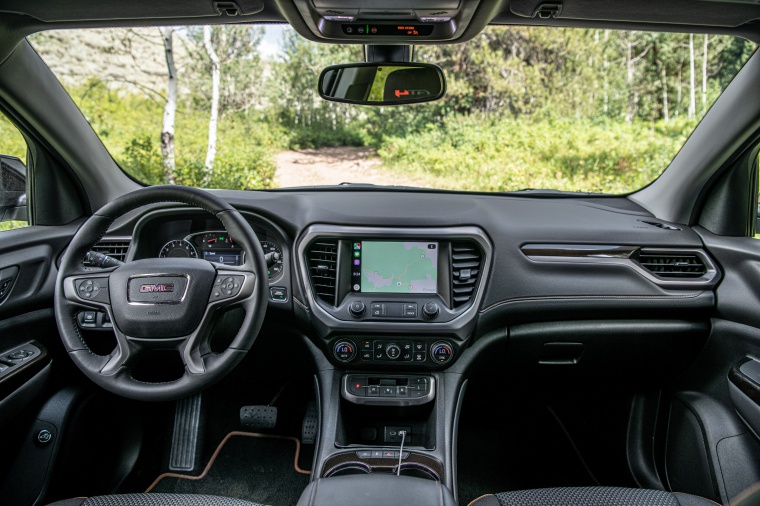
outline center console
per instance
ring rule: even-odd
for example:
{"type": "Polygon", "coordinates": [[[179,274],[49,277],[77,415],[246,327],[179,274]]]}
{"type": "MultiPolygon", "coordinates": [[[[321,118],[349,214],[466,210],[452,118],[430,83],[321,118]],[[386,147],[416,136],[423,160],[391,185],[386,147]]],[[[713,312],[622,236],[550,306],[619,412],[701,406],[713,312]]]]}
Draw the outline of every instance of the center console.
{"type": "MultiPolygon", "coordinates": [[[[305,316],[314,330],[314,355],[331,363],[319,365],[316,386],[320,415],[320,429],[313,473],[320,486],[313,484],[303,495],[304,504],[366,504],[349,496],[318,496],[339,482],[349,489],[368,490],[383,482],[385,502],[403,487],[423,491],[416,502],[424,504],[442,497],[454,498],[450,490],[455,490],[456,422],[467,382],[457,365],[475,325],[491,263],[492,247],[487,235],[478,227],[388,229],[379,227],[346,227],[330,225],[311,225],[296,242],[298,273],[302,280],[305,316]]],[[[401,504],[410,502],[402,493],[397,499],[401,504]]]]}
{"type": "Polygon", "coordinates": [[[476,227],[387,229],[379,227],[347,227],[327,225],[312,225],[297,242],[299,268],[313,324],[326,349],[326,355],[335,365],[359,369],[382,369],[433,370],[445,368],[455,361],[472,331],[488,275],[492,252],[491,244],[484,232],[476,227]]]}

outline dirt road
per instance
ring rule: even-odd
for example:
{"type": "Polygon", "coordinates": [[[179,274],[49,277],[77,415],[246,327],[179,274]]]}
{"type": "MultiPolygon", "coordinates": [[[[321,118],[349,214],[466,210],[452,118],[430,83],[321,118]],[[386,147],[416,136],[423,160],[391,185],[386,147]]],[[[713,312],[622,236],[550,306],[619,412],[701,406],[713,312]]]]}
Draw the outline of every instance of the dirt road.
{"type": "Polygon", "coordinates": [[[322,185],[336,185],[344,182],[357,183],[368,183],[382,185],[397,185],[420,186],[419,182],[384,171],[382,161],[376,157],[374,150],[364,147],[329,147],[325,148],[281,152],[276,157],[278,169],[275,180],[278,186],[286,187],[322,185]]]}

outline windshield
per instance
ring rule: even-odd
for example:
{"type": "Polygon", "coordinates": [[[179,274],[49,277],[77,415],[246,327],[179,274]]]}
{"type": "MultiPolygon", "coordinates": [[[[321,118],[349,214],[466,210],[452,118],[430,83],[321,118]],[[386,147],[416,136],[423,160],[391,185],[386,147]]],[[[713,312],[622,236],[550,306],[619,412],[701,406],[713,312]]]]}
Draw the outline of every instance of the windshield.
{"type": "Polygon", "coordinates": [[[623,194],[647,185],[662,173],[700,120],[755,49],[754,42],[725,36],[538,27],[490,27],[469,43],[415,47],[415,61],[440,64],[447,76],[448,92],[441,101],[410,106],[368,107],[321,101],[317,91],[318,74],[326,65],[362,61],[362,46],[321,44],[305,41],[290,28],[282,25],[68,30],[43,32],[29,37],[30,42],[53,70],[119,165],[144,184],[174,183],[207,188],[256,189],[358,183],[494,192],[534,188],[623,194]]]}

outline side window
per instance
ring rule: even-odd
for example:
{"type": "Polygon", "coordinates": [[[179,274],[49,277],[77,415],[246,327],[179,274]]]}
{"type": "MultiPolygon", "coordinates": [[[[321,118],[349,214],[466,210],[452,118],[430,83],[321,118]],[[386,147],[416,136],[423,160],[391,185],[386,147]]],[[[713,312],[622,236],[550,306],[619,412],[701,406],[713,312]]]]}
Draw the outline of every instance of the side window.
{"type": "Polygon", "coordinates": [[[26,168],[24,162],[26,158],[27,146],[23,137],[17,129],[4,115],[0,113],[0,232],[11,229],[23,227],[28,225],[28,213],[26,187],[26,168]]]}

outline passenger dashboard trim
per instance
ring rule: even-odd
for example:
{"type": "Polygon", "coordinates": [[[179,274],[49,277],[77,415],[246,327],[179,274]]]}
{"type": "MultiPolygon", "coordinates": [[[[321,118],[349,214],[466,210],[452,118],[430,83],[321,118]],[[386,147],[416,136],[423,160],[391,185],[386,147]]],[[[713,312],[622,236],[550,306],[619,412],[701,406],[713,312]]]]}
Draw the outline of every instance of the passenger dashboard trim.
{"type": "Polygon", "coordinates": [[[720,279],[720,272],[710,257],[702,249],[688,248],[662,248],[634,247],[603,245],[566,245],[528,244],[520,249],[528,259],[535,262],[551,263],[615,265],[629,268],[656,285],[666,289],[688,289],[711,288],[715,286],[720,279]],[[706,271],[701,277],[690,279],[662,279],[643,267],[633,256],[638,251],[649,253],[670,254],[692,254],[699,257],[704,264],[706,271]]]}

